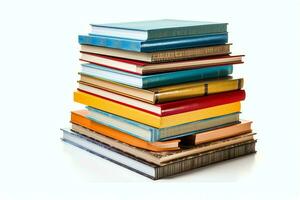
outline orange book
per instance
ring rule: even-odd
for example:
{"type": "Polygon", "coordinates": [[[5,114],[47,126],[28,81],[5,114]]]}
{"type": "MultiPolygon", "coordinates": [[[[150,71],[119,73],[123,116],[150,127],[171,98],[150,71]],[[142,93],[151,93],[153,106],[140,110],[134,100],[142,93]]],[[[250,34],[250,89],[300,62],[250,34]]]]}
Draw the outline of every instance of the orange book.
{"type": "Polygon", "coordinates": [[[119,131],[103,125],[97,123],[85,117],[88,113],[88,111],[86,110],[80,110],[78,111],[73,111],[71,114],[71,123],[76,124],[106,136],[120,141],[127,144],[144,149],[157,152],[162,151],[176,150],[179,149],[179,144],[180,140],[179,139],[161,142],[155,142],[151,143],[140,139],[119,131]]]}
{"type": "Polygon", "coordinates": [[[241,120],[241,123],[230,126],[225,127],[209,131],[204,132],[197,134],[189,136],[187,137],[190,137],[186,140],[192,140],[195,145],[214,141],[219,140],[225,138],[233,137],[239,135],[247,133],[251,133],[252,131],[251,127],[252,121],[245,120],[241,120]]]}

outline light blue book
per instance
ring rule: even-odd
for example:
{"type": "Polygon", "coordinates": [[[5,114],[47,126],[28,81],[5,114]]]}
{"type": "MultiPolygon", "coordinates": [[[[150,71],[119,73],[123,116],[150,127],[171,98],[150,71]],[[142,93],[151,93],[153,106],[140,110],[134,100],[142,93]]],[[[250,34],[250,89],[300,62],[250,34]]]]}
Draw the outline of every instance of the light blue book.
{"type": "Polygon", "coordinates": [[[126,50],[130,51],[143,52],[153,52],[167,50],[186,48],[199,47],[209,46],[216,45],[220,45],[224,44],[228,42],[228,33],[217,33],[213,34],[191,36],[176,38],[164,38],[155,40],[147,41],[135,40],[131,39],[114,37],[89,34],[91,35],[79,35],[78,42],[83,45],[88,45],[105,47],[126,50]]]}
{"type": "Polygon", "coordinates": [[[187,36],[200,35],[218,33],[222,33],[227,32],[227,23],[222,23],[202,21],[174,20],[176,19],[163,19],[159,20],[140,21],[120,23],[96,24],[91,24],[92,28],[91,34],[114,37],[124,38],[138,40],[146,41],[164,38],[182,37],[187,36]]]}
{"type": "Polygon", "coordinates": [[[216,78],[225,77],[232,73],[233,69],[232,65],[217,66],[187,70],[164,73],[149,75],[138,75],[109,68],[89,63],[84,63],[86,64],[82,64],[82,68],[81,73],[89,76],[123,84],[139,88],[151,88],[160,86],[169,85],[187,82],[205,79],[212,78],[216,78]]]}
{"type": "Polygon", "coordinates": [[[90,111],[86,117],[98,123],[112,128],[128,134],[146,141],[153,142],[166,140],[174,138],[181,137],[197,133],[203,132],[217,128],[223,127],[239,123],[239,113],[234,113],[217,117],[197,121],[183,124],[171,127],[163,128],[160,129],[147,125],[125,118],[109,113],[90,107],[86,107],[90,111]]]}

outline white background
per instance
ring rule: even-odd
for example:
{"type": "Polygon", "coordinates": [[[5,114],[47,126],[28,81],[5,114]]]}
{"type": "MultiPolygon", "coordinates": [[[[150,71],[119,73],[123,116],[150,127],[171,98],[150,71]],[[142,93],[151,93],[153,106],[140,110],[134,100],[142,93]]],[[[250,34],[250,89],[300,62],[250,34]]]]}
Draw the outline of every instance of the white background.
{"type": "Polygon", "coordinates": [[[299,60],[300,46],[299,1],[254,0],[250,1],[185,0],[171,1],[155,0],[141,1],[137,0],[119,1],[114,0],[104,1],[61,1],[57,0],[47,1],[2,1],[0,7],[0,54],[1,58],[0,97],[1,106],[0,171],[0,200],[17,199],[130,199],[134,198],[151,199],[176,197],[182,199],[204,198],[229,199],[300,199],[300,149],[299,114],[300,64],[299,60]],[[105,23],[166,18],[229,22],[230,42],[234,43],[232,52],[246,55],[245,64],[235,66],[235,74],[244,77],[247,94],[247,99],[243,104],[243,118],[254,120],[254,127],[258,134],[258,153],[254,156],[250,156],[197,170],[175,178],[153,181],[142,176],[59,141],[61,134],[59,128],[68,126],[70,110],[81,107],[72,102],[72,93],[76,88],[77,73],[79,70],[77,34],[89,32],[89,23],[105,23]]]}

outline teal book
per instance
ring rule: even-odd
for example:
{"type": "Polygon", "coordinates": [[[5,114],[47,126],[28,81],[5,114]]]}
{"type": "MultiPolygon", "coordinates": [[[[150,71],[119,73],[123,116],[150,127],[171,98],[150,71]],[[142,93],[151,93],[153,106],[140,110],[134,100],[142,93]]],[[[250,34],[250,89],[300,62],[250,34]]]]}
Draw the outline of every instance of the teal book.
{"type": "Polygon", "coordinates": [[[209,67],[196,69],[186,70],[164,73],[149,75],[138,75],[97,65],[89,63],[83,63],[81,71],[82,74],[110,81],[128,85],[139,88],[151,88],[161,86],[176,84],[194,81],[211,78],[218,78],[227,76],[233,72],[233,65],[228,65],[209,67]]]}
{"type": "Polygon", "coordinates": [[[162,19],[160,20],[140,21],[120,23],[98,24],[91,24],[92,29],[91,34],[98,35],[131,39],[145,41],[160,39],[165,38],[183,37],[208,34],[223,33],[227,32],[227,23],[223,23],[202,21],[174,20],[176,19],[162,19]]]}
{"type": "Polygon", "coordinates": [[[141,52],[152,52],[168,50],[177,49],[197,47],[203,47],[207,46],[220,45],[224,44],[228,42],[228,33],[216,33],[214,34],[198,35],[182,37],[166,38],[157,39],[155,40],[145,41],[123,38],[108,36],[96,35],[92,34],[88,35],[79,35],[78,42],[82,45],[88,45],[119,49],[130,51],[141,52]]]}
{"type": "Polygon", "coordinates": [[[86,116],[91,120],[103,125],[107,126],[138,138],[147,141],[151,142],[162,141],[185,136],[203,132],[239,123],[239,113],[234,113],[217,117],[206,119],[165,128],[157,128],[144,124],[122,117],[93,108],[88,106],[87,108],[90,113],[86,116]]]}

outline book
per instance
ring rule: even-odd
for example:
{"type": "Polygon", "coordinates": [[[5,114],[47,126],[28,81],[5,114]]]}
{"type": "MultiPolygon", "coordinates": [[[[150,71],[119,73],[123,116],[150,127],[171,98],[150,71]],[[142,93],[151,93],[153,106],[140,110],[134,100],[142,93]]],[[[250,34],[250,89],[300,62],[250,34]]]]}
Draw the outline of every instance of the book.
{"type": "Polygon", "coordinates": [[[162,165],[158,165],[139,158],[123,151],[106,144],[85,136],[72,131],[68,129],[63,129],[63,141],[73,145],[110,161],[131,170],[154,180],[170,176],[201,167],[214,163],[226,160],[253,153],[255,153],[255,146],[256,140],[252,139],[247,140],[239,143],[232,144],[219,148],[213,150],[209,150],[204,152],[185,157],[175,160],[170,161],[162,165]]]}
{"type": "Polygon", "coordinates": [[[205,108],[239,101],[243,101],[245,98],[245,90],[238,90],[220,93],[199,97],[192,98],[170,102],[163,103],[159,104],[152,104],[148,103],[138,100],[134,99],[104,90],[85,85],[79,84],[78,91],[80,91],[94,95],[132,107],[140,110],[145,111],[158,116],[166,116],[205,108]]]}
{"type": "Polygon", "coordinates": [[[103,125],[93,121],[87,118],[88,111],[86,110],[80,110],[76,111],[72,111],[71,114],[71,123],[81,126],[94,131],[100,134],[113,138],[130,145],[141,148],[153,151],[163,151],[174,150],[179,149],[179,145],[180,139],[171,140],[162,142],[147,142],[138,138],[109,127],[103,125]]]}
{"type": "Polygon", "coordinates": [[[206,35],[194,36],[179,38],[173,38],[161,39],[150,41],[145,41],[122,38],[104,36],[96,35],[98,36],[92,35],[79,35],[78,40],[79,44],[84,45],[88,45],[105,47],[125,50],[129,51],[144,52],[152,52],[168,50],[189,48],[196,47],[201,47],[226,44],[228,41],[228,33],[219,33],[217,34],[210,34],[206,35]]]}
{"type": "Polygon", "coordinates": [[[164,128],[177,125],[209,118],[220,116],[233,113],[240,112],[240,102],[235,102],[227,104],[201,109],[196,110],[183,113],[166,116],[161,117],[127,106],[123,104],[112,101],[96,96],[86,93],[77,90],[74,94],[74,101],[97,109],[117,115],[139,122],[158,128],[164,128]]]}
{"type": "Polygon", "coordinates": [[[161,166],[165,165],[168,162],[190,156],[212,150],[224,147],[230,145],[254,139],[255,133],[251,133],[251,132],[238,135],[230,137],[224,138],[214,141],[196,145],[191,145],[180,142],[180,149],[167,151],[153,151],[136,147],[105,135],[76,124],[72,124],[71,130],[79,134],[93,139],[106,144],[120,150],[147,161],[161,166]]]}
{"type": "Polygon", "coordinates": [[[139,52],[129,51],[118,49],[104,47],[88,45],[81,45],[80,50],[81,52],[97,54],[105,55],[109,56],[129,59],[134,60],[138,60],[146,62],[154,63],[167,62],[182,60],[186,60],[191,59],[203,57],[221,55],[226,55],[230,54],[230,44],[225,44],[223,45],[218,45],[203,47],[199,47],[180,49],[161,51],[145,53],[143,52],[139,52]]]}
{"type": "Polygon", "coordinates": [[[124,84],[135,87],[142,88],[149,88],[168,85],[176,84],[193,81],[211,78],[218,78],[227,76],[232,73],[233,69],[232,65],[217,66],[204,68],[180,71],[163,73],[150,75],[138,75],[109,68],[89,63],[84,63],[86,64],[82,64],[81,73],[90,76],[124,84]]]}
{"type": "Polygon", "coordinates": [[[122,117],[109,113],[100,110],[96,110],[91,107],[87,107],[88,111],[89,111],[86,116],[89,119],[98,123],[112,128],[128,134],[146,141],[153,142],[167,140],[176,138],[207,131],[216,129],[228,126],[239,123],[239,113],[235,113],[211,118],[188,123],[182,124],[175,126],[164,128],[157,128],[141,123],[122,117]]]}
{"type": "Polygon", "coordinates": [[[190,134],[189,136],[185,137],[183,141],[185,144],[192,145],[196,145],[213,141],[229,137],[231,137],[242,134],[252,132],[251,126],[252,122],[253,121],[245,120],[241,120],[241,123],[236,124],[229,126],[223,127],[216,129],[200,132],[202,133],[196,134],[190,134]]]}
{"type": "Polygon", "coordinates": [[[81,53],[80,60],[98,65],[107,67],[123,71],[140,75],[154,74],[167,72],[184,70],[193,69],[197,69],[205,67],[224,65],[241,64],[243,55],[229,56],[231,55],[221,56],[217,56],[205,58],[192,59],[183,61],[177,61],[161,63],[150,63],[134,60],[127,60],[129,59],[111,57],[103,55],[87,53],[81,53]]]}
{"type": "Polygon", "coordinates": [[[85,86],[89,86],[125,96],[142,101],[152,104],[162,103],[180,100],[195,97],[204,96],[212,94],[230,91],[238,90],[243,88],[243,82],[244,82],[242,78],[236,79],[231,78],[233,77],[228,77],[216,79],[204,80],[178,84],[169,86],[165,86],[147,89],[143,89],[132,87],[127,85],[109,81],[102,79],[96,78],[82,74],[80,74],[79,88],[83,88],[85,86]]]}
{"type": "Polygon", "coordinates": [[[110,36],[115,37],[132,39],[139,40],[151,40],[164,38],[177,37],[208,34],[215,33],[222,33],[227,32],[227,23],[221,23],[202,21],[191,21],[183,20],[165,19],[160,20],[140,21],[121,23],[99,24],[91,24],[92,29],[91,33],[104,36],[110,36]]]}
{"type": "Polygon", "coordinates": [[[240,124],[233,125],[231,126],[218,129],[218,131],[214,130],[212,130],[208,131],[203,134],[197,134],[193,136],[195,136],[193,144],[197,145],[203,143],[209,142],[222,138],[230,137],[241,134],[242,133],[247,133],[252,132],[251,126],[252,122],[253,121],[246,120],[242,120],[240,124]]]}
{"type": "Polygon", "coordinates": [[[255,133],[250,132],[241,134],[235,136],[224,138],[219,139],[214,141],[195,145],[190,145],[186,143],[180,143],[180,148],[176,150],[160,151],[153,151],[136,147],[118,140],[113,137],[107,137],[105,134],[99,133],[84,127],[76,124],[72,124],[71,130],[79,134],[109,145],[115,148],[147,161],[161,166],[168,162],[178,159],[194,155],[195,154],[203,153],[203,152],[220,148],[230,145],[251,140],[253,140],[255,133]]]}

